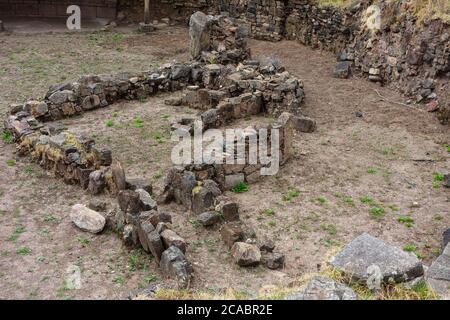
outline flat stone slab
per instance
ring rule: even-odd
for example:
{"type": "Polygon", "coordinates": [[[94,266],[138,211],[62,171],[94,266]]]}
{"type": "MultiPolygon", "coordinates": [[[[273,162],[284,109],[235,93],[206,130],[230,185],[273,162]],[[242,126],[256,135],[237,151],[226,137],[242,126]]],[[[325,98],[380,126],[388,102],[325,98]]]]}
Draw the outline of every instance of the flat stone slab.
{"type": "Polygon", "coordinates": [[[72,222],[79,228],[84,231],[93,233],[97,233],[101,232],[104,228],[106,223],[106,219],[102,215],[95,211],[90,209],[84,205],[80,204],[75,204],[72,208],[70,215],[72,222]]]}
{"type": "Polygon", "coordinates": [[[348,244],[335,256],[330,259],[329,264],[333,267],[343,272],[347,275],[351,277],[352,281],[359,282],[366,282],[372,270],[378,267],[380,271],[380,280],[384,282],[396,281],[396,283],[409,281],[423,275],[424,272],[422,263],[417,258],[417,257],[398,248],[387,244],[380,240],[367,234],[362,234],[348,244]]]}
{"type": "Polygon", "coordinates": [[[447,244],[443,252],[432,264],[426,273],[426,279],[428,283],[434,291],[444,299],[450,299],[450,244],[447,244]]]}
{"type": "Polygon", "coordinates": [[[284,300],[357,300],[357,295],[352,289],[345,285],[334,281],[331,279],[325,277],[317,276],[310,281],[304,291],[300,292],[293,293],[287,296],[284,300]]]}

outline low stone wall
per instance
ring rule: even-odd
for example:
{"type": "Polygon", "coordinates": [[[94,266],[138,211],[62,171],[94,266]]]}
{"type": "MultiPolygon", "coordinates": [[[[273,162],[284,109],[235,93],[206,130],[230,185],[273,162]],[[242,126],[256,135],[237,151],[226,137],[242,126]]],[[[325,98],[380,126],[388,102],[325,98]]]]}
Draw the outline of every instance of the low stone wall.
{"type": "Polygon", "coordinates": [[[0,18],[13,17],[13,16],[28,17],[67,17],[67,8],[71,5],[76,5],[80,6],[82,18],[96,18],[115,19],[117,10],[117,0],[0,0],[0,18]]]}

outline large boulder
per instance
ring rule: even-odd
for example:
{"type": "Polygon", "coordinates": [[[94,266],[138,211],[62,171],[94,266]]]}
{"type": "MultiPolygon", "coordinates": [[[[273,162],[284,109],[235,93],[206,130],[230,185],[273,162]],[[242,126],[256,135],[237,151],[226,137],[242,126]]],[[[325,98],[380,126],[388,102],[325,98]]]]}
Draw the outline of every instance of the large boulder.
{"type": "Polygon", "coordinates": [[[325,277],[317,276],[312,279],[308,284],[305,290],[301,292],[292,293],[285,298],[285,300],[357,300],[357,295],[352,289],[347,286],[343,284],[338,283],[330,279],[325,277]]]}
{"type": "Polygon", "coordinates": [[[234,261],[240,266],[254,266],[259,264],[261,260],[261,253],[258,247],[254,245],[242,242],[235,242],[231,250],[231,255],[234,261]]]}
{"type": "Polygon", "coordinates": [[[162,254],[160,264],[161,269],[167,276],[175,278],[178,282],[179,287],[186,288],[189,284],[192,277],[193,270],[191,265],[186,259],[182,251],[178,247],[172,246],[165,250],[162,254]]]}
{"type": "Polygon", "coordinates": [[[426,279],[431,288],[443,298],[446,299],[450,299],[450,244],[447,244],[443,252],[432,264],[426,273],[426,279]]]}
{"type": "Polygon", "coordinates": [[[193,14],[190,18],[189,26],[190,44],[190,51],[192,59],[198,59],[201,55],[202,51],[208,51],[210,48],[211,17],[207,16],[202,12],[198,11],[193,14]]]}
{"type": "Polygon", "coordinates": [[[95,211],[88,208],[84,205],[80,204],[75,204],[71,210],[70,217],[73,223],[79,228],[84,231],[90,232],[95,234],[101,232],[104,228],[106,223],[106,219],[102,215],[95,211]]]}
{"type": "Polygon", "coordinates": [[[415,255],[406,252],[396,247],[389,245],[378,239],[367,234],[362,234],[348,244],[335,256],[330,259],[329,264],[333,267],[343,272],[357,282],[361,281],[366,282],[371,274],[371,270],[375,268],[380,270],[380,281],[385,282],[395,281],[396,283],[409,281],[423,275],[424,270],[422,264],[415,255]]]}

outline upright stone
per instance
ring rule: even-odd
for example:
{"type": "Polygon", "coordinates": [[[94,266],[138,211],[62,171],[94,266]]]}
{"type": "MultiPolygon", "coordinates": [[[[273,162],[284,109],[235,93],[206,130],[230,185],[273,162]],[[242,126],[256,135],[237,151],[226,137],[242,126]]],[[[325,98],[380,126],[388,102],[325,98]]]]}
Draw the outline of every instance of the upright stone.
{"type": "Polygon", "coordinates": [[[179,287],[185,288],[189,285],[192,275],[193,270],[191,265],[186,259],[182,251],[178,247],[172,246],[165,250],[162,254],[160,264],[161,269],[167,276],[175,278],[178,282],[179,287]]]}
{"type": "Polygon", "coordinates": [[[190,44],[190,52],[193,59],[198,59],[201,55],[202,51],[207,51],[210,47],[210,18],[202,12],[198,11],[191,16],[189,26],[190,27],[189,32],[191,41],[190,44]]]}

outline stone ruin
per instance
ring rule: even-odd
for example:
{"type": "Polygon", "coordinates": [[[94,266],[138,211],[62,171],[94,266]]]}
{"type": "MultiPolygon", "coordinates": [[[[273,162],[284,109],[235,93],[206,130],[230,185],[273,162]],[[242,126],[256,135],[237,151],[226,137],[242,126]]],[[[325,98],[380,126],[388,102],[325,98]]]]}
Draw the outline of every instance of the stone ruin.
{"type": "MultiPolygon", "coordinates": [[[[167,99],[166,104],[177,105],[186,105],[199,110],[198,118],[182,119],[172,124],[172,129],[192,133],[194,120],[202,119],[205,129],[221,127],[247,115],[262,114],[278,117],[275,123],[267,127],[279,129],[281,166],[292,156],[293,130],[308,132],[315,130],[315,121],[302,116],[300,107],[304,94],[302,82],[288,73],[277,60],[253,61],[246,40],[246,31],[231,18],[223,16],[207,16],[199,12],[191,16],[190,27],[192,62],[165,65],[160,68],[136,74],[123,73],[115,75],[88,75],[75,80],[51,86],[43,100],[33,100],[11,106],[10,113],[4,121],[4,130],[11,133],[16,143],[18,155],[28,155],[43,167],[70,184],[77,184],[93,195],[106,192],[117,198],[120,209],[113,221],[114,227],[121,232],[125,245],[141,247],[153,255],[164,273],[177,281],[180,287],[188,287],[194,270],[185,255],[188,243],[171,229],[172,218],[170,214],[158,208],[159,203],[175,201],[194,213],[201,224],[206,227],[224,222],[220,230],[222,237],[231,250],[233,259],[239,266],[251,266],[264,262],[268,268],[275,269],[284,267],[284,256],[274,251],[274,244],[266,241],[258,241],[239,219],[239,205],[225,197],[222,193],[241,183],[252,183],[260,179],[261,164],[213,165],[189,165],[173,168],[166,173],[164,193],[153,199],[152,194],[152,184],[143,179],[128,179],[121,164],[114,160],[110,149],[76,133],[53,121],[110,105],[120,100],[134,100],[164,92],[186,90],[181,99],[167,99]]],[[[105,226],[105,220],[99,213],[82,205],[75,205],[71,216],[74,223],[83,230],[95,233],[100,232],[105,226]]],[[[235,138],[245,144],[249,138],[270,140],[270,135],[261,138],[254,128],[250,127],[244,130],[244,136],[235,138]]]]}

